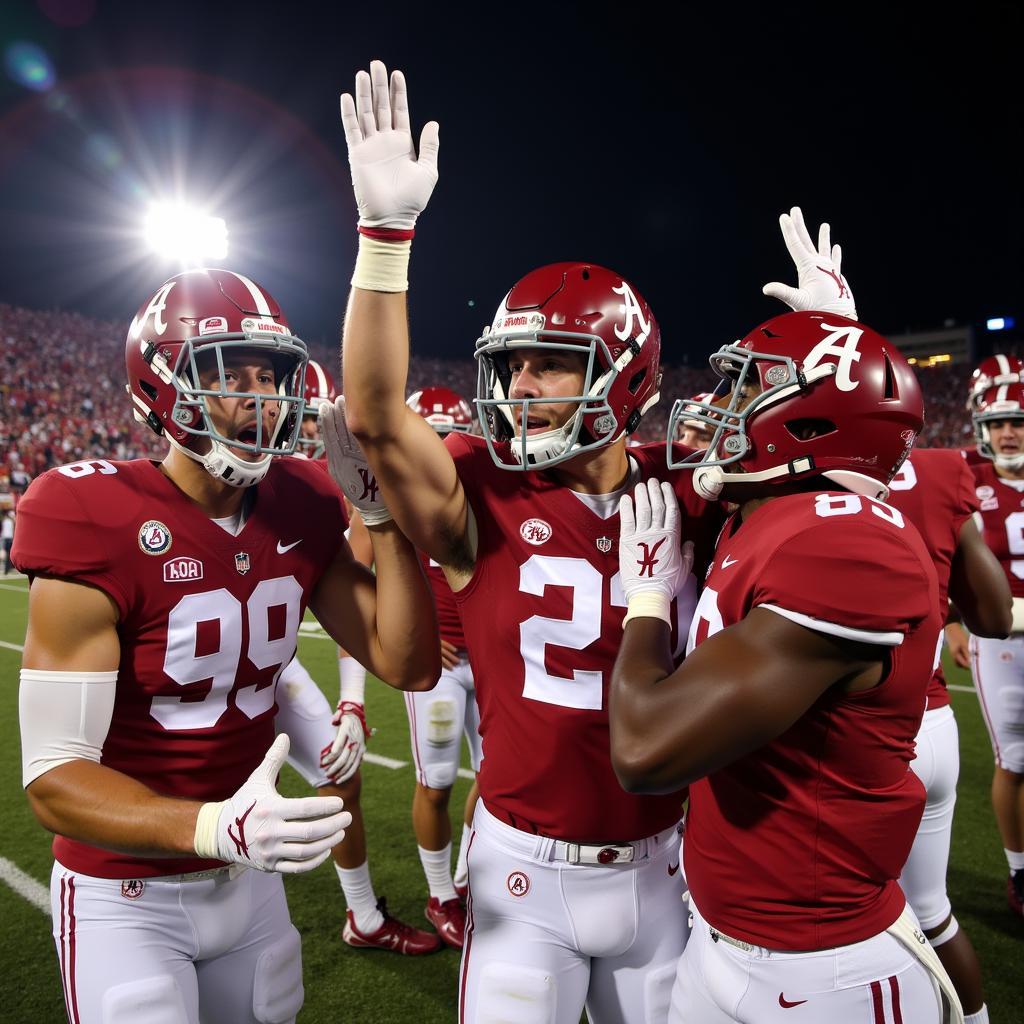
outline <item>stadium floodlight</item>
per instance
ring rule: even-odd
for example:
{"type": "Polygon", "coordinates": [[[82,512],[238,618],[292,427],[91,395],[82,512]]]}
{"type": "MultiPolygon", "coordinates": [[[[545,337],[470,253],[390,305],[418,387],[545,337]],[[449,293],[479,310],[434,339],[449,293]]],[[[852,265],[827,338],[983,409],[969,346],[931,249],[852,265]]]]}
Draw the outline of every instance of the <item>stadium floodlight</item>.
{"type": "Polygon", "coordinates": [[[995,317],[986,320],[986,328],[990,331],[999,331],[1014,328],[1015,322],[1012,317],[995,317]]]}
{"type": "Polygon", "coordinates": [[[183,204],[155,203],[149,209],[143,226],[147,244],[152,251],[165,258],[177,261],[186,265],[201,263],[209,259],[224,259],[228,250],[228,237],[227,228],[224,220],[183,204]]]}

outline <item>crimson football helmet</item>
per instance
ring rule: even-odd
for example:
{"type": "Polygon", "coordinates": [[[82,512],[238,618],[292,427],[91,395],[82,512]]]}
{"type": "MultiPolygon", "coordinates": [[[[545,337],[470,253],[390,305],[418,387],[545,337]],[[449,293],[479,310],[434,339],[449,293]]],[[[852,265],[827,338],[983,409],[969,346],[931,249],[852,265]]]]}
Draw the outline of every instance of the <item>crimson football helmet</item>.
{"type": "Polygon", "coordinates": [[[250,486],[263,478],[273,457],[295,452],[304,404],[303,385],[308,353],[304,342],[294,336],[278,304],[267,291],[239,273],[217,269],[195,269],[169,278],[139,310],[128,329],[125,352],[129,394],[133,402],[135,418],[166,438],[176,448],[205,467],[216,478],[234,486],[250,486]],[[264,353],[273,363],[277,393],[272,397],[262,393],[230,391],[225,378],[224,356],[240,350],[264,353]],[[207,399],[213,397],[254,400],[255,423],[250,436],[226,437],[217,430],[209,414],[207,399]],[[220,372],[214,388],[202,389],[197,358],[212,357],[220,372]],[[268,437],[264,427],[264,402],[277,402],[279,410],[268,437]],[[238,456],[239,451],[258,455],[252,462],[238,456]]]}
{"type": "MultiPolygon", "coordinates": [[[[337,397],[336,385],[332,376],[321,363],[311,359],[307,364],[304,375],[303,399],[304,405],[303,418],[316,420],[319,413],[319,406],[322,401],[334,402],[337,397]]],[[[298,440],[299,453],[310,459],[319,459],[324,455],[325,447],[317,428],[315,435],[308,436],[305,431],[312,428],[306,426],[300,433],[298,440]]]]}
{"type": "Polygon", "coordinates": [[[473,424],[473,413],[469,403],[456,392],[446,387],[428,387],[412,393],[407,400],[407,405],[430,424],[439,435],[444,436],[450,432],[471,433],[473,424]]]}
{"type": "Polygon", "coordinates": [[[1010,455],[997,452],[991,442],[990,425],[995,421],[1015,420],[1024,422],[1024,383],[1006,383],[990,388],[983,392],[976,402],[972,416],[978,453],[992,461],[999,467],[1014,470],[1024,468],[1024,452],[1010,455]]]}
{"type": "Polygon", "coordinates": [[[534,270],[513,286],[499,307],[492,325],[484,330],[475,347],[479,368],[476,406],[481,410],[481,429],[495,463],[505,469],[538,469],[551,467],[578,454],[612,443],[635,431],[644,413],[657,402],[659,395],[660,330],[648,304],[623,277],[598,265],[585,263],[557,263],[534,270]],[[583,384],[578,395],[553,398],[516,398],[511,396],[510,354],[520,349],[544,349],[582,354],[586,366],[583,384]],[[526,423],[532,405],[575,404],[576,409],[563,426],[532,435],[518,429],[517,422],[526,423]],[[494,447],[496,442],[508,441],[516,464],[509,464],[494,447]]]}
{"type": "Polygon", "coordinates": [[[669,467],[695,468],[694,487],[704,498],[715,500],[727,484],[765,484],[765,492],[799,479],[823,476],[847,490],[884,500],[889,483],[911,449],[924,420],[923,400],[915,375],[897,348],[866,325],[837,315],[806,311],[787,313],[767,321],[738,342],[722,347],[709,361],[723,379],[716,402],[676,401],[670,415],[668,433],[670,441],[683,419],[699,420],[715,431],[708,451],[677,459],[669,448],[669,467]]]}
{"type": "Polygon", "coordinates": [[[1021,383],[1024,378],[1024,361],[1013,355],[996,354],[985,358],[973,372],[969,385],[969,390],[966,408],[971,413],[978,409],[982,396],[991,389],[1001,385],[1021,383]]]}

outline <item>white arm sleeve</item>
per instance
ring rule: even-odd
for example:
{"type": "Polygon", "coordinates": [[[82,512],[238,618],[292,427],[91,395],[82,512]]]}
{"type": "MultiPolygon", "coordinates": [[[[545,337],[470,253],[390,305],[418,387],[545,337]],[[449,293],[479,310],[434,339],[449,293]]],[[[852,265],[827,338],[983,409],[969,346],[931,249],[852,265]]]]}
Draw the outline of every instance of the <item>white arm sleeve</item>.
{"type": "Polygon", "coordinates": [[[1014,597],[1012,605],[1012,620],[1011,633],[1017,634],[1024,632],[1024,598],[1014,597]]]}
{"type": "Polygon", "coordinates": [[[19,709],[24,787],[55,767],[76,759],[84,759],[99,763],[102,749],[111,721],[115,699],[117,672],[63,672],[22,669],[20,675],[19,709]]]}

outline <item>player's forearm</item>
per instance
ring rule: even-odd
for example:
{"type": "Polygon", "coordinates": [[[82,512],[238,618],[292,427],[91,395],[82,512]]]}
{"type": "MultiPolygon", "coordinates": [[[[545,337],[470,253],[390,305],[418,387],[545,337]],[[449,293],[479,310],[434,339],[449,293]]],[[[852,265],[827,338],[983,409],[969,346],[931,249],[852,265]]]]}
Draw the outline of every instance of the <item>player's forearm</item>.
{"type": "Polygon", "coordinates": [[[408,374],[409,346],[406,294],[373,291],[352,287],[344,325],[342,353],[346,403],[346,416],[349,427],[364,446],[396,437],[406,412],[405,395],[408,374]]]}
{"type": "Polygon", "coordinates": [[[33,781],[26,790],[30,805],[39,823],[50,832],[112,850],[144,856],[194,856],[193,838],[200,802],[174,799],[157,794],[141,783],[121,773],[91,761],[73,760],[55,768],[33,781]]]}
{"type": "Polygon", "coordinates": [[[440,674],[440,643],[432,594],[414,549],[393,522],[370,530],[376,568],[376,598],[374,660],[374,673],[397,689],[418,691],[432,689],[440,674]]]}

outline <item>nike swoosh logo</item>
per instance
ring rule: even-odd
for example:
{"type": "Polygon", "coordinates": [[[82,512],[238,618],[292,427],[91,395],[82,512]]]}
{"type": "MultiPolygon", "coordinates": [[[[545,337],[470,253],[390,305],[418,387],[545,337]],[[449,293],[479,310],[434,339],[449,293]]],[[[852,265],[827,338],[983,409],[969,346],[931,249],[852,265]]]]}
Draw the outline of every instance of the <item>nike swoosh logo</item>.
{"type": "Polygon", "coordinates": [[[791,1001],[786,1000],[783,993],[780,993],[779,998],[779,1005],[783,1008],[793,1008],[807,1002],[807,1000],[791,1001]]]}
{"type": "Polygon", "coordinates": [[[676,865],[668,865],[668,875],[673,876],[679,871],[680,865],[678,862],[676,865]]]}
{"type": "Polygon", "coordinates": [[[284,554],[302,542],[302,537],[298,540],[286,545],[279,541],[277,543],[277,554],[284,554]]]}
{"type": "Polygon", "coordinates": [[[726,555],[722,560],[721,567],[723,569],[727,568],[736,563],[739,559],[733,559],[726,555]]]}

